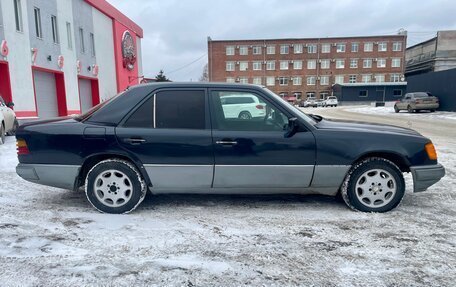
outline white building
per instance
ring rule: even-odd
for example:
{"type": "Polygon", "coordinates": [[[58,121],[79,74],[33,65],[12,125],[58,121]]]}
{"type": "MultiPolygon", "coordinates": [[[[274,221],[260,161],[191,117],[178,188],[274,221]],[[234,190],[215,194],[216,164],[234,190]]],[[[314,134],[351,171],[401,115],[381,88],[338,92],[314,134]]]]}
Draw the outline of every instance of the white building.
{"type": "Polygon", "coordinates": [[[47,118],[81,113],[100,102],[113,96],[130,85],[137,84],[142,73],[141,60],[141,39],[144,33],[140,27],[104,0],[0,0],[0,95],[8,102],[14,102],[14,109],[18,118],[47,118]]]}

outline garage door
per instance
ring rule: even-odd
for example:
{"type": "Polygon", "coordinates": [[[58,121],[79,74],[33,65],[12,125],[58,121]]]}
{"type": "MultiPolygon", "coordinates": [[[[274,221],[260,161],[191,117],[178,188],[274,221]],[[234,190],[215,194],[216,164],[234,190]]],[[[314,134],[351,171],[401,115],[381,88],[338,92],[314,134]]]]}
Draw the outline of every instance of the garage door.
{"type": "Polygon", "coordinates": [[[38,116],[41,119],[45,119],[59,116],[58,115],[58,109],[56,87],[55,78],[54,74],[40,71],[34,71],[34,79],[36,100],[38,116]]]}
{"type": "Polygon", "coordinates": [[[92,98],[91,81],[86,79],[79,79],[79,92],[81,107],[81,112],[84,113],[89,110],[92,106],[92,98]]]}

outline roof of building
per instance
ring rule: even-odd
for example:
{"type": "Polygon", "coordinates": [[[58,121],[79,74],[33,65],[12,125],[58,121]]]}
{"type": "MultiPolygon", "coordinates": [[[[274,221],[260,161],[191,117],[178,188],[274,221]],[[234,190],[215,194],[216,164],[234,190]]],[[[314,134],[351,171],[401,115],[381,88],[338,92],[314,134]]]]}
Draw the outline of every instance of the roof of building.
{"type": "Polygon", "coordinates": [[[258,39],[242,39],[232,40],[234,39],[228,40],[214,40],[210,37],[208,37],[208,41],[211,42],[248,42],[259,41],[257,42],[264,41],[275,41],[279,40],[284,41],[308,40],[322,40],[329,39],[333,40],[338,39],[347,39],[360,38],[358,39],[365,38],[381,38],[392,37],[390,38],[397,37],[405,37],[408,35],[402,34],[396,34],[394,35],[381,35],[359,36],[351,36],[329,37],[324,37],[302,38],[280,38],[258,39]]]}
{"type": "Polygon", "coordinates": [[[352,83],[334,84],[344,87],[359,87],[380,86],[406,86],[407,84],[407,82],[370,82],[368,83],[352,83]]]}
{"type": "Polygon", "coordinates": [[[88,3],[109,17],[116,20],[117,21],[125,26],[130,30],[134,32],[138,37],[143,38],[143,29],[129,18],[126,16],[116,8],[105,0],[84,0],[88,3]]]}

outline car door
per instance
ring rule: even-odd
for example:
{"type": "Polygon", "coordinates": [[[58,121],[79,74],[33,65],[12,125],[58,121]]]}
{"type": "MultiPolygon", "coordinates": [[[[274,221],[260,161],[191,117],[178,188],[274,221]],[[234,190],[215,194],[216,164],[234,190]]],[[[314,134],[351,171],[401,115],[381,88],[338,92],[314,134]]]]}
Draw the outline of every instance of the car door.
{"type": "Polygon", "coordinates": [[[214,163],[211,132],[207,98],[205,89],[165,89],[152,94],[124,120],[116,129],[116,134],[120,145],[134,155],[143,163],[155,191],[175,189],[183,192],[194,189],[205,188],[210,188],[212,183],[214,163]]]}
{"type": "Polygon", "coordinates": [[[215,166],[213,188],[303,188],[309,186],[312,178],[315,162],[315,140],[313,134],[304,128],[292,137],[284,137],[289,118],[293,116],[289,112],[275,104],[263,94],[257,91],[224,89],[214,89],[210,91],[211,114],[213,129],[213,139],[215,166]],[[239,97],[256,97],[266,112],[260,117],[253,117],[249,119],[237,118],[231,118],[224,114],[221,98],[235,94],[239,97]]]}
{"type": "Polygon", "coordinates": [[[401,99],[399,107],[401,109],[407,109],[408,103],[411,97],[411,94],[408,93],[401,99]]]}
{"type": "Polygon", "coordinates": [[[5,125],[5,132],[7,132],[11,130],[13,125],[13,122],[11,112],[8,110],[11,110],[7,107],[5,102],[3,98],[1,96],[0,98],[0,113],[2,113],[5,125]]]}

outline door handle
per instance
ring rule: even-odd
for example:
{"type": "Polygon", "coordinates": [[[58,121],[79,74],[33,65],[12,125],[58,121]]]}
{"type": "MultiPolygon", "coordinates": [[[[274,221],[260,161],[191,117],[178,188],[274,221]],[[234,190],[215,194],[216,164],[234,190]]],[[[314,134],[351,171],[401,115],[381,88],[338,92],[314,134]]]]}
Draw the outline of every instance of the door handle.
{"type": "Polygon", "coordinates": [[[224,145],[228,146],[232,146],[237,144],[239,142],[235,141],[226,140],[222,140],[220,141],[216,141],[216,144],[224,145]]]}
{"type": "Polygon", "coordinates": [[[124,139],[124,142],[128,143],[132,145],[138,145],[143,143],[147,141],[146,140],[141,138],[128,138],[124,139]]]}

